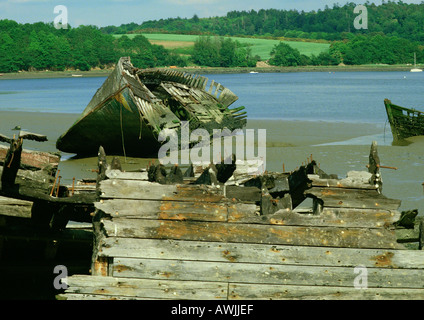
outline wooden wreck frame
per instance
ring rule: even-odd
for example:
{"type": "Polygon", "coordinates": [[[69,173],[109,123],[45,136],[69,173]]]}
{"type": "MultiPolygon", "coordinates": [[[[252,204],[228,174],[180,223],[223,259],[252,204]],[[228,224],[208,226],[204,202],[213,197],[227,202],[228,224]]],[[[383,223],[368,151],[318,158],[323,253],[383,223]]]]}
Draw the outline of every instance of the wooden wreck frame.
{"type": "Polygon", "coordinates": [[[410,137],[424,135],[424,112],[399,106],[394,104],[389,100],[385,98],[384,102],[394,141],[395,142],[401,141],[405,139],[410,137]]]}
{"type": "Polygon", "coordinates": [[[199,178],[181,183],[182,174],[176,167],[173,176],[181,182],[153,182],[150,172],[125,172],[107,167],[104,154],[99,153],[98,200],[95,205],[92,275],[74,275],[68,278],[69,288],[58,298],[65,299],[283,299],[424,299],[424,250],[407,250],[397,240],[394,227],[400,216],[398,210],[401,201],[388,198],[381,194],[380,164],[375,144],[371,148],[368,172],[350,173],[347,178],[341,179],[327,175],[312,162],[291,173],[269,173],[255,178],[239,179],[244,175],[237,167],[233,174],[239,173],[237,180],[227,185],[217,180],[217,170],[213,166],[206,169],[199,178]],[[368,269],[367,287],[361,291],[354,287],[357,266],[368,269]],[[305,213],[293,206],[312,196],[314,204],[310,211],[305,213]],[[195,184],[199,179],[210,183],[195,184]]]}
{"type": "Polygon", "coordinates": [[[69,129],[59,137],[56,143],[57,149],[69,153],[74,153],[80,155],[94,155],[101,145],[108,154],[120,155],[148,156],[157,154],[162,142],[158,141],[159,131],[167,129],[174,129],[179,132],[182,121],[189,121],[191,131],[199,127],[209,130],[227,128],[231,131],[246,126],[246,114],[243,107],[229,109],[230,105],[235,102],[238,98],[232,91],[218,83],[209,80],[205,77],[170,69],[140,69],[133,67],[129,57],[122,57],[113,71],[97,91],[81,115],[69,129]]]}

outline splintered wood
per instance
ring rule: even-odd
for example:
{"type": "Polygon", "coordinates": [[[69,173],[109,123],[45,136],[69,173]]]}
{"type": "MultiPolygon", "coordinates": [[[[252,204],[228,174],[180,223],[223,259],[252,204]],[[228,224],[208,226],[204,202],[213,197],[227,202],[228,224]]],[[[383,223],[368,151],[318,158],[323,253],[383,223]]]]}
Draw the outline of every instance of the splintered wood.
{"type": "Polygon", "coordinates": [[[259,177],[252,177],[240,184],[234,182],[205,185],[193,183],[193,179],[179,184],[162,184],[148,180],[147,172],[124,172],[108,169],[99,183],[99,200],[95,205],[97,211],[94,220],[94,247],[91,276],[76,275],[68,278],[69,287],[63,297],[69,299],[424,299],[424,250],[407,250],[397,240],[394,226],[400,217],[400,201],[383,196],[376,149],[374,144],[371,149],[370,172],[350,172],[344,180],[327,175],[318,168],[314,161],[294,172],[286,173],[268,173],[259,177]],[[367,269],[367,288],[357,288],[355,280],[358,276],[357,267],[367,269]],[[311,197],[313,205],[306,210],[297,205],[311,197]]]}

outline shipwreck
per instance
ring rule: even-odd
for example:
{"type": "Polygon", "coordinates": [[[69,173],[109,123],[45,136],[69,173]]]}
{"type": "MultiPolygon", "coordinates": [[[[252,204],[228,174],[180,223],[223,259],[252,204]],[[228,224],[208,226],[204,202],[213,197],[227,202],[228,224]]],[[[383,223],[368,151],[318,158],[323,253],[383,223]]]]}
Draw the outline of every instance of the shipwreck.
{"type": "MultiPolygon", "coordinates": [[[[77,185],[65,186],[60,181],[60,172],[30,179],[26,176],[28,169],[23,167],[22,139],[32,137],[25,134],[12,139],[3,165],[1,194],[5,199],[0,217],[0,259],[4,276],[0,281],[3,289],[16,287],[16,269],[19,265],[28,284],[38,280],[40,284],[51,283],[52,267],[60,265],[69,268],[66,288],[58,289],[51,287],[51,294],[58,299],[120,299],[403,299],[424,299],[424,287],[420,280],[424,271],[424,221],[415,221],[417,212],[399,212],[400,200],[388,198],[382,194],[381,166],[375,142],[371,146],[367,171],[350,171],[345,178],[325,173],[312,157],[301,167],[289,172],[267,172],[256,176],[249,174],[249,166],[235,160],[230,164],[213,164],[189,167],[154,165],[134,171],[124,171],[117,156],[109,162],[103,148],[99,148],[96,182],[87,190],[77,190],[77,185]],[[355,288],[356,266],[369,269],[367,291],[355,288]],[[38,261],[40,271],[28,271],[28,261],[38,261]],[[89,226],[70,224],[74,221],[89,222],[89,226]],[[399,237],[398,231],[412,233],[406,238],[399,237]],[[413,244],[415,250],[408,250],[407,245],[413,244]],[[310,199],[312,204],[304,205],[310,199]]],[[[33,291],[39,297],[39,288],[33,291]]]]}
{"type": "MultiPolygon", "coordinates": [[[[423,299],[424,293],[423,284],[419,281],[424,273],[423,250],[407,250],[397,237],[396,230],[404,215],[397,211],[402,201],[385,197],[382,193],[381,166],[375,143],[372,143],[367,171],[350,171],[346,178],[339,179],[336,175],[325,173],[311,157],[307,164],[291,172],[270,172],[257,176],[247,174],[244,165],[235,163],[222,166],[212,164],[201,168],[188,168],[184,173],[178,165],[167,169],[159,164],[137,172],[126,172],[113,164],[108,164],[103,149],[99,151],[98,196],[93,217],[93,252],[90,274],[75,274],[68,278],[68,288],[57,298],[71,300],[184,299],[190,300],[321,299],[423,299]],[[359,290],[355,284],[357,266],[368,269],[367,290],[359,290]],[[303,207],[302,203],[309,198],[314,203],[311,207],[303,207]]],[[[420,233],[424,230],[421,222],[420,233]]]]}
{"type": "Polygon", "coordinates": [[[417,110],[403,107],[393,104],[389,99],[385,99],[384,102],[394,140],[395,142],[403,140],[410,137],[424,135],[424,112],[418,111],[417,110]]]}
{"type": "Polygon", "coordinates": [[[60,151],[81,155],[89,155],[98,150],[101,145],[108,154],[143,156],[155,155],[162,143],[158,141],[158,136],[161,130],[168,129],[175,129],[178,133],[182,121],[188,121],[190,129],[203,128],[212,133],[213,129],[227,129],[232,130],[242,128],[246,125],[246,113],[243,106],[232,109],[228,107],[239,98],[231,90],[213,81],[208,85],[208,79],[202,76],[194,75],[171,69],[137,69],[131,63],[129,57],[122,57],[114,70],[95,94],[81,115],[71,127],[62,135],[58,139],[56,145],[60,151]]]}

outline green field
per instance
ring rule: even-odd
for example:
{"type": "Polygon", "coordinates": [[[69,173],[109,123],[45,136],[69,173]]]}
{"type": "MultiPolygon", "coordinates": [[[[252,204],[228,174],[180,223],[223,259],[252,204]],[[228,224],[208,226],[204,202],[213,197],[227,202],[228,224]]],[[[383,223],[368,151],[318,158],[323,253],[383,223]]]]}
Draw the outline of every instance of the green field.
{"type": "MultiPolygon", "coordinates": [[[[141,34],[153,43],[162,45],[168,49],[191,47],[199,36],[197,35],[164,34],[149,34],[141,34]]],[[[273,47],[281,41],[277,40],[261,39],[253,38],[231,37],[231,39],[239,41],[241,43],[245,43],[251,45],[252,53],[254,55],[258,55],[262,60],[266,60],[270,58],[270,53],[273,47]]],[[[326,43],[303,42],[299,41],[286,41],[284,42],[299,50],[301,54],[311,56],[312,54],[317,55],[321,52],[326,51],[329,49],[330,44],[326,43]]],[[[128,37],[133,37],[138,34],[129,34],[128,37]]],[[[117,38],[123,35],[115,35],[117,38]]]]}

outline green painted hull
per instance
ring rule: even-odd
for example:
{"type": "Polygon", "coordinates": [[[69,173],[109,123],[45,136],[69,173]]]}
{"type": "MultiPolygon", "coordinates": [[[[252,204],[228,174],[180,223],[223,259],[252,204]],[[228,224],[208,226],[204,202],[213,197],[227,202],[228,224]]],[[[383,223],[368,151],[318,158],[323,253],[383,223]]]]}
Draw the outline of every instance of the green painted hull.
{"type": "Polygon", "coordinates": [[[206,86],[207,78],[190,75],[170,70],[149,69],[145,70],[135,69],[130,63],[128,58],[121,58],[117,66],[94,96],[84,111],[74,124],[57,140],[56,147],[61,151],[85,156],[86,155],[96,155],[101,145],[107,154],[137,156],[156,156],[161,145],[157,138],[162,129],[174,129],[179,131],[181,121],[189,121],[191,130],[201,127],[212,133],[212,129],[222,129],[227,128],[231,130],[244,127],[246,123],[245,112],[240,112],[244,107],[231,110],[227,107],[237,100],[237,96],[227,89],[213,82],[207,91],[206,86]]]}
{"type": "Polygon", "coordinates": [[[400,141],[405,139],[409,137],[416,136],[424,135],[424,113],[416,110],[407,108],[392,104],[390,100],[386,99],[385,98],[384,102],[394,141],[400,141]]]}
{"type": "Polygon", "coordinates": [[[129,154],[149,154],[148,150],[152,150],[158,148],[159,144],[156,136],[153,131],[144,121],[139,118],[137,107],[128,99],[129,93],[129,88],[122,90],[122,95],[125,97],[130,109],[124,108],[118,100],[112,99],[104,104],[101,108],[87,115],[80,121],[76,123],[62,136],[57,140],[57,148],[62,151],[79,154],[88,155],[97,153],[100,145],[104,147],[108,154],[126,154],[126,148],[129,148],[129,154]]]}

